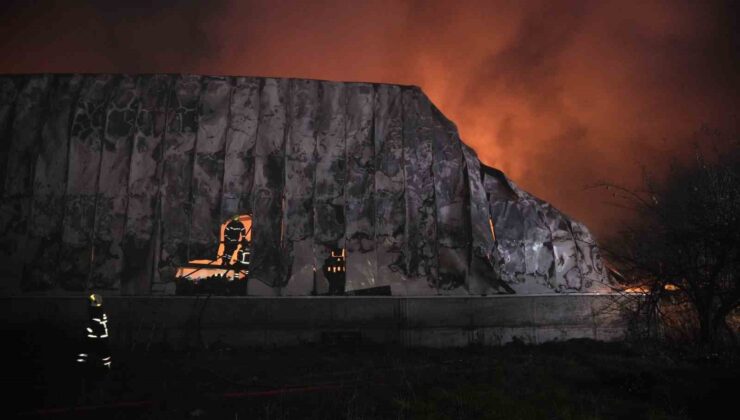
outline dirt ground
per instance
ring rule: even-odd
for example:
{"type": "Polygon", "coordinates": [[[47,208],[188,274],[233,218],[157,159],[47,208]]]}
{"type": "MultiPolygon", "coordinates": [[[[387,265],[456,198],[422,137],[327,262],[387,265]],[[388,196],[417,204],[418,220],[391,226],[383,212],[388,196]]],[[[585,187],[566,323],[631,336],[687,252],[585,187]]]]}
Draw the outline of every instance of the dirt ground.
{"type": "Polygon", "coordinates": [[[233,349],[223,345],[177,352],[164,347],[113,349],[113,368],[102,378],[87,377],[74,363],[77,344],[43,329],[35,331],[5,331],[6,375],[2,375],[7,418],[204,419],[614,419],[733,418],[740,384],[740,370],[735,356],[699,356],[648,346],[578,340],[534,346],[515,343],[498,348],[426,349],[353,343],[282,348],[233,349]]]}

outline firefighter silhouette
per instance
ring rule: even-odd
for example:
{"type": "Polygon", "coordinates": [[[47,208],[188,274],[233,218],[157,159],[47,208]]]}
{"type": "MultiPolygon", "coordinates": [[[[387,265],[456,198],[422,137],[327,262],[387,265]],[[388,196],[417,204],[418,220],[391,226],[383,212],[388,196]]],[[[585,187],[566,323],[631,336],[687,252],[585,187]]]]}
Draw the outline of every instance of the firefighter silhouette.
{"type": "Polygon", "coordinates": [[[234,215],[224,228],[223,235],[223,241],[219,248],[218,256],[221,260],[221,264],[229,266],[240,265],[248,265],[249,253],[249,243],[248,239],[251,228],[247,229],[244,224],[240,219],[240,216],[234,215]]]}
{"type": "Polygon", "coordinates": [[[326,258],[323,267],[323,273],[329,284],[329,295],[343,295],[345,290],[346,276],[345,257],[344,248],[333,248],[329,257],[326,258]]]}
{"type": "Polygon", "coordinates": [[[110,369],[112,361],[109,345],[109,338],[108,319],[103,307],[103,301],[101,296],[97,294],[91,294],[88,298],[88,321],[85,329],[83,351],[77,355],[77,362],[86,368],[90,371],[105,371],[110,369]]]}

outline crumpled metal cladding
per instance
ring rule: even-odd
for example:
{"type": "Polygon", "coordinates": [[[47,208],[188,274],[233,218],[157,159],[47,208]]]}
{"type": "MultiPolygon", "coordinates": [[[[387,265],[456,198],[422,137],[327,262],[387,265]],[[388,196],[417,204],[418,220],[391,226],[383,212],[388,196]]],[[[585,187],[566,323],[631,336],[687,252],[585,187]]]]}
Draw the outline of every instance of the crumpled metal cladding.
{"type": "Polygon", "coordinates": [[[91,286],[128,293],[166,293],[177,267],[192,259],[213,258],[221,223],[234,214],[253,215],[252,279],[264,284],[264,293],[305,294],[329,287],[318,268],[334,248],[347,248],[347,291],[390,285],[393,294],[473,294],[594,291],[609,281],[598,248],[587,228],[521,189],[501,172],[481,164],[475,152],[461,141],[456,128],[417,87],[382,84],[329,82],[313,80],[185,75],[101,75],[0,76],[0,127],[6,135],[1,144],[6,158],[0,164],[1,181],[0,252],[23,266],[34,267],[23,279],[23,289],[34,290],[56,287],[73,290],[91,286]]]}
{"type": "Polygon", "coordinates": [[[603,265],[597,245],[587,228],[582,224],[570,218],[546,202],[522,190],[501,172],[493,168],[483,167],[483,174],[491,215],[495,221],[496,245],[495,255],[500,262],[500,274],[519,293],[531,293],[552,291],[563,292],[585,291],[596,292],[609,292],[611,280],[603,265]]]}

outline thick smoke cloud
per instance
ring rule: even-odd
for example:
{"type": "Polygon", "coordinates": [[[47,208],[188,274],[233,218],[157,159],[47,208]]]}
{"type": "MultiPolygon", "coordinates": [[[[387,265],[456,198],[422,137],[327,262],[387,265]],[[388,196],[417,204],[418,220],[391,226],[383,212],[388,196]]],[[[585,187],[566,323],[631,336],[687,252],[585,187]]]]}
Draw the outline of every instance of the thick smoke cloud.
{"type": "Polygon", "coordinates": [[[660,176],[673,158],[682,161],[690,157],[693,135],[704,123],[729,135],[737,134],[740,78],[738,7],[733,2],[515,1],[462,2],[456,1],[283,2],[138,0],[123,2],[27,1],[3,2],[0,30],[0,72],[175,72],[293,77],[415,84],[423,87],[432,100],[459,126],[464,140],[476,149],[483,162],[501,169],[522,186],[605,235],[613,231],[619,211],[605,203],[606,196],[583,187],[599,179],[634,185],[640,181],[642,164],[660,176]]]}

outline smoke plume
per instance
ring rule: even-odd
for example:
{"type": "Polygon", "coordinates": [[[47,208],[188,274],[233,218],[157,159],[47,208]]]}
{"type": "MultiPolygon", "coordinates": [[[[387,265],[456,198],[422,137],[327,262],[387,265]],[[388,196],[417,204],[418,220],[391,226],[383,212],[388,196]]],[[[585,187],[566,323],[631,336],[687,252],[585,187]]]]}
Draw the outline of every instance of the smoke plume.
{"type": "Polygon", "coordinates": [[[0,8],[0,73],[77,72],[164,72],[291,77],[420,85],[438,107],[459,126],[464,141],[474,147],[483,162],[501,169],[520,185],[605,235],[612,232],[622,213],[605,203],[605,194],[583,188],[601,179],[633,186],[640,182],[642,165],[660,176],[674,158],[680,162],[689,158],[696,131],[704,124],[730,135],[737,135],[740,76],[740,21],[736,2],[640,1],[377,1],[355,2],[326,0],[313,2],[132,0],[118,1],[5,1],[0,8]]]}

